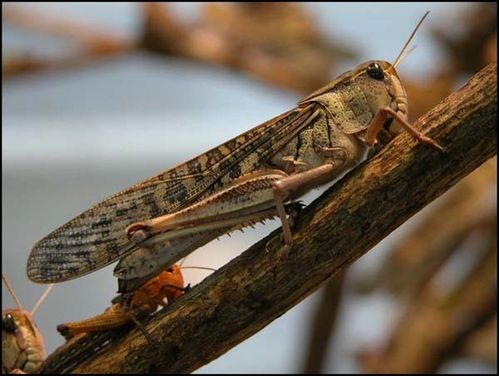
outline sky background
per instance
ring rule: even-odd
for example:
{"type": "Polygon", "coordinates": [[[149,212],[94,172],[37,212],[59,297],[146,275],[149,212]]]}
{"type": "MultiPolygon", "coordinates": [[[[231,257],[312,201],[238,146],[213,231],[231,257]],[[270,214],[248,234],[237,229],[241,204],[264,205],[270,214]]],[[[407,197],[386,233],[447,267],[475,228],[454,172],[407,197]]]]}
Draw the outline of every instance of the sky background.
{"type": "MultiPolygon", "coordinates": [[[[26,259],[33,244],[54,229],[97,202],[112,194],[198,154],[258,124],[293,107],[300,97],[294,93],[269,86],[225,69],[173,58],[168,60],[138,53],[73,71],[27,76],[2,85],[2,271],[6,272],[23,304],[30,310],[45,288],[29,281],[25,274],[26,259]]],[[[432,12],[414,41],[419,47],[400,65],[399,72],[423,79],[443,61],[428,34],[430,26],[470,5],[463,3],[307,3],[307,7],[326,34],[359,49],[359,59],[341,67],[340,71],[349,69],[365,60],[378,59],[393,61],[415,25],[427,9],[432,12]]],[[[197,372],[300,372],[308,333],[308,323],[318,296],[314,294],[258,333],[197,372]]],[[[326,372],[356,372],[354,351],[365,345],[379,343],[396,316],[396,304],[389,296],[378,293],[364,298],[347,294],[340,312],[340,324],[332,341],[326,372]]],[[[117,287],[112,265],[87,276],[57,285],[36,315],[48,354],[64,342],[54,328],[60,323],[80,319],[102,312],[114,295],[117,287]]],[[[106,28],[133,35],[138,29],[135,4],[127,3],[35,3],[55,14],[64,11],[95,22],[106,28]]],[[[278,226],[272,220],[267,225],[212,242],[189,256],[186,265],[219,267],[278,226]]],[[[45,53],[62,48],[40,37],[3,29],[2,48],[4,53],[23,48],[45,53]]],[[[419,219],[402,226],[354,265],[350,277],[374,270],[382,258],[384,249],[419,219]]],[[[471,362],[449,362],[445,372],[477,372],[489,370],[482,363],[471,362]]],[[[175,5],[184,18],[195,17],[200,4],[185,3],[175,5]]],[[[205,277],[207,272],[187,270],[184,277],[193,285],[205,277]]],[[[12,300],[2,288],[2,307],[13,306],[12,300]]]]}

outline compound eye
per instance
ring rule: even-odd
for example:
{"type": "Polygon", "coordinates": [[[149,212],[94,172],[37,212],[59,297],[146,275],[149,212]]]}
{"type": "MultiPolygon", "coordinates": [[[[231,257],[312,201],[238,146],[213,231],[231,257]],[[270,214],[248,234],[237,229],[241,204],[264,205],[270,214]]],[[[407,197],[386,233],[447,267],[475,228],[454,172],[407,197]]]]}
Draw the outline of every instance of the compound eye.
{"type": "Polygon", "coordinates": [[[384,121],[383,125],[383,128],[387,131],[389,132],[390,131],[390,127],[393,122],[394,119],[392,118],[388,118],[384,121]]]}
{"type": "Polygon", "coordinates": [[[14,332],[16,329],[16,324],[12,314],[8,313],[2,316],[2,330],[4,330],[9,333],[14,333],[14,332]]]}
{"type": "Polygon", "coordinates": [[[375,63],[373,63],[368,66],[366,71],[369,76],[374,79],[378,80],[382,80],[384,77],[384,73],[382,69],[379,64],[375,63]]]}

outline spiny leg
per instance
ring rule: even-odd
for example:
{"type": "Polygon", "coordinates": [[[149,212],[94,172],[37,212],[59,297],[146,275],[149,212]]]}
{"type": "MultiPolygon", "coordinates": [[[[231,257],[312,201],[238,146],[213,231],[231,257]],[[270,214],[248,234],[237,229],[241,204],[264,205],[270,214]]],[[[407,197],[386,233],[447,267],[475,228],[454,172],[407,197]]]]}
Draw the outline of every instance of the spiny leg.
{"type": "Polygon", "coordinates": [[[249,223],[278,215],[282,223],[284,240],[286,245],[290,245],[292,241],[292,234],[286,215],[284,203],[289,200],[300,196],[311,188],[327,182],[341,169],[347,158],[345,149],[341,147],[328,147],[321,150],[326,162],[322,165],[290,176],[281,170],[264,170],[245,175],[240,178],[231,185],[182,210],[146,221],[135,223],[127,228],[127,232],[131,241],[147,239],[154,233],[159,237],[165,237],[186,236],[186,231],[193,233],[245,223],[249,223]]]}
{"type": "Polygon", "coordinates": [[[249,223],[271,217],[276,215],[272,190],[274,182],[289,175],[279,170],[264,170],[242,176],[231,185],[207,197],[202,200],[179,211],[145,221],[133,224],[126,229],[131,241],[141,241],[148,238],[154,234],[162,238],[188,235],[194,233],[221,228],[228,228],[240,224],[249,223]]]}

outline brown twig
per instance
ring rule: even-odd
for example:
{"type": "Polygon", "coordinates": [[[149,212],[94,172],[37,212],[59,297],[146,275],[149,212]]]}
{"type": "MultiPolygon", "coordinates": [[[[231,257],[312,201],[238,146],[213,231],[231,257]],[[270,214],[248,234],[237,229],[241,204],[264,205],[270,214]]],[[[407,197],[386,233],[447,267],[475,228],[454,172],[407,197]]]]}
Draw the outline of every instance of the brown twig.
{"type": "Polygon", "coordinates": [[[330,42],[319,30],[309,13],[299,4],[288,3],[204,4],[202,16],[194,22],[184,22],[165,4],[147,2],[142,5],[143,30],[139,40],[134,40],[111,33],[96,25],[88,24],[67,15],[54,17],[36,7],[3,6],[3,20],[12,25],[24,28],[35,32],[70,40],[73,44],[63,56],[31,56],[29,52],[12,56],[2,62],[2,75],[4,79],[28,72],[36,72],[79,67],[84,63],[97,61],[102,58],[141,48],[153,52],[186,58],[227,67],[243,72],[278,86],[308,93],[329,82],[331,70],[337,61],[354,57],[353,48],[330,42]],[[73,52],[74,44],[82,51],[73,52]]]}
{"type": "Polygon", "coordinates": [[[497,313],[490,319],[467,337],[463,342],[462,346],[459,350],[459,355],[466,357],[472,357],[487,362],[493,366],[497,366],[497,313]]]}
{"type": "Polygon", "coordinates": [[[79,67],[94,61],[128,52],[135,48],[135,42],[130,39],[102,29],[95,25],[83,22],[65,14],[56,17],[38,7],[23,7],[11,5],[2,6],[2,20],[12,26],[23,28],[34,32],[66,39],[71,42],[71,48],[68,47],[68,52],[60,56],[31,56],[29,52],[14,54],[2,60],[2,78],[6,79],[16,76],[21,73],[43,71],[51,71],[79,67]]]}
{"type": "Polygon", "coordinates": [[[331,278],[321,292],[320,298],[310,324],[310,331],[308,349],[305,353],[303,372],[307,374],[317,374],[323,371],[324,365],[328,352],[330,339],[333,334],[337,315],[341,298],[343,283],[346,271],[340,271],[331,278]]]}
{"type": "Polygon", "coordinates": [[[372,373],[435,373],[441,364],[458,350],[465,339],[472,333],[495,315],[497,302],[496,279],[497,242],[496,235],[497,217],[489,225],[484,246],[486,252],[482,252],[478,249],[472,248],[471,252],[477,253],[478,262],[473,271],[448,293],[434,281],[434,286],[429,286],[413,301],[406,308],[395,328],[385,349],[380,351],[372,350],[361,353],[361,363],[365,372],[372,373]]]}
{"type": "MultiPolygon", "coordinates": [[[[293,246],[289,249],[279,247],[276,240],[268,251],[266,246],[271,239],[277,240],[281,233],[277,230],[210,276],[146,323],[145,327],[162,346],[162,351],[152,347],[136,328],[91,358],[80,362],[71,372],[104,373],[191,372],[215,359],[263,328],[317,289],[333,275],[346,267],[368,251],[397,227],[496,153],[497,143],[497,66],[491,64],[478,73],[462,88],[447,98],[417,122],[416,126],[435,139],[447,149],[443,153],[417,142],[408,134],[401,135],[368,162],[355,169],[305,209],[297,222],[293,246]]],[[[66,356],[72,350],[65,347],[66,356]]]]}
{"type": "Polygon", "coordinates": [[[2,20],[14,26],[25,28],[40,33],[65,38],[85,46],[89,49],[103,49],[107,50],[116,47],[120,47],[125,43],[129,42],[128,39],[111,32],[104,30],[96,25],[85,23],[80,20],[74,19],[69,14],[61,14],[60,9],[57,16],[50,15],[47,10],[42,11],[43,8],[34,6],[26,7],[22,7],[11,5],[2,6],[2,20]]]}
{"type": "Polygon", "coordinates": [[[300,4],[288,3],[209,3],[202,6],[203,14],[197,21],[188,23],[179,21],[172,12],[170,7],[156,3],[144,3],[143,8],[144,17],[143,35],[141,39],[141,46],[146,49],[165,54],[173,55],[232,68],[278,86],[308,93],[329,82],[331,70],[339,60],[355,56],[352,48],[331,43],[317,28],[310,14],[300,4]]]}
{"type": "Polygon", "coordinates": [[[449,58],[448,70],[455,73],[460,72],[466,72],[470,74],[477,71],[489,60],[490,56],[483,48],[487,46],[486,42],[497,32],[497,3],[490,2],[476,4],[462,12],[455,17],[451,17],[441,23],[432,29],[433,36],[448,54],[449,58]]]}

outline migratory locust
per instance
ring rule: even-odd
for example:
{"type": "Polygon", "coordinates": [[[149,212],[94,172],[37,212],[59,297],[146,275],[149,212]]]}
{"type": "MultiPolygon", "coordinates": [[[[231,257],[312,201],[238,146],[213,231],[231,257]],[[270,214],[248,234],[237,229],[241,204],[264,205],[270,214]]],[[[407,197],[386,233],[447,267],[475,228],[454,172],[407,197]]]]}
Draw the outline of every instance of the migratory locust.
{"type": "Polygon", "coordinates": [[[423,135],[408,122],[408,102],[406,93],[396,71],[412,38],[425,17],[426,13],[414,30],[393,64],[385,61],[368,61],[345,73],[299,102],[296,107],[186,162],[139,183],[100,202],[52,232],[35,244],[28,259],[27,274],[32,281],[40,283],[61,282],[85,275],[119,260],[114,272],[121,293],[131,292],[169,266],[211,240],[231,231],[271,217],[279,217],[282,223],[284,247],[292,246],[293,236],[287,215],[295,200],[308,191],[332,180],[364,160],[370,147],[374,146],[379,135],[384,132],[395,135],[405,129],[416,139],[437,149],[443,150],[434,140],[423,135]]]}

